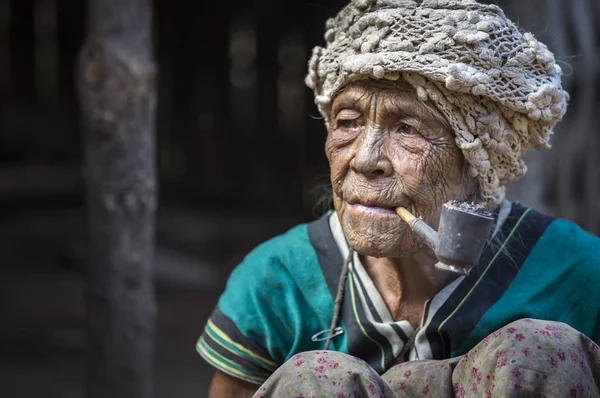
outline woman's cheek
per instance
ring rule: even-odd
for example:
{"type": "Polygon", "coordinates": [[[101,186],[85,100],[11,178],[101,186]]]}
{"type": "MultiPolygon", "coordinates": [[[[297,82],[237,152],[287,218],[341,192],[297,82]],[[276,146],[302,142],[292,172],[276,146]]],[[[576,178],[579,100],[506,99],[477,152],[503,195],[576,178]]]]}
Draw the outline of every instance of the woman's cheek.
{"type": "Polygon", "coordinates": [[[460,183],[460,170],[461,158],[455,151],[451,151],[440,148],[432,148],[432,150],[428,153],[426,174],[429,181],[434,187],[441,183],[446,186],[454,185],[460,183]]]}
{"type": "Polygon", "coordinates": [[[329,136],[326,142],[326,150],[328,159],[329,159],[331,168],[346,168],[352,156],[353,151],[354,151],[352,143],[354,142],[355,138],[349,136],[349,135],[334,131],[329,136]]]}
{"type": "Polygon", "coordinates": [[[332,171],[339,168],[340,158],[341,158],[343,154],[339,147],[335,145],[332,144],[334,143],[328,143],[326,151],[332,171]]]}
{"type": "Polygon", "coordinates": [[[334,194],[336,194],[340,191],[340,187],[344,179],[347,172],[349,161],[344,160],[344,151],[336,150],[335,148],[331,148],[327,147],[327,156],[329,160],[330,170],[330,178],[334,194]]]}
{"type": "Polygon", "coordinates": [[[387,151],[388,157],[392,162],[396,171],[403,180],[407,179],[412,179],[423,172],[424,161],[425,159],[423,146],[419,143],[403,141],[405,142],[392,142],[392,144],[387,151]]]}
{"type": "Polygon", "coordinates": [[[337,156],[342,146],[342,141],[341,143],[339,137],[336,136],[336,132],[334,131],[330,132],[326,141],[326,151],[327,157],[331,160],[337,156]]]}

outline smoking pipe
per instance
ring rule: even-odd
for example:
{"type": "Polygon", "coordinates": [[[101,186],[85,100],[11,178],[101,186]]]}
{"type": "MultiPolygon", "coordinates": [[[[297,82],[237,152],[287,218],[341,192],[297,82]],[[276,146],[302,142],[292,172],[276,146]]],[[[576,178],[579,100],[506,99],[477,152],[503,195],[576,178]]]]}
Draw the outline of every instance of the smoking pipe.
{"type": "Polygon", "coordinates": [[[416,217],[405,208],[401,207],[396,208],[396,212],[411,228],[434,252],[439,262],[435,264],[436,268],[465,275],[469,273],[470,269],[478,263],[484,246],[495,220],[484,208],[465,202],[451,201],[443,205],[440,219],[439,228],[437,232],[421,219],[416,217]]]}

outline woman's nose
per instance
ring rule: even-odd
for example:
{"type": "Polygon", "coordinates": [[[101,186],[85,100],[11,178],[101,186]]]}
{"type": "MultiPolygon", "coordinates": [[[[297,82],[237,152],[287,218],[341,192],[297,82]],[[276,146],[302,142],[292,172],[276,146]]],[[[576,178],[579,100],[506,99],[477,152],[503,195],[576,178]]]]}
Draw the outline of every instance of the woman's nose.
{"type": "Polygon", "coordinates": [[[350,163],[350,168],[356,172],[368,176],[387,176],[391,175],[393,168],[391,163],[384,152],[385,129],[375,126],[368,126],[356,142],[355,154],[350,163]]]}

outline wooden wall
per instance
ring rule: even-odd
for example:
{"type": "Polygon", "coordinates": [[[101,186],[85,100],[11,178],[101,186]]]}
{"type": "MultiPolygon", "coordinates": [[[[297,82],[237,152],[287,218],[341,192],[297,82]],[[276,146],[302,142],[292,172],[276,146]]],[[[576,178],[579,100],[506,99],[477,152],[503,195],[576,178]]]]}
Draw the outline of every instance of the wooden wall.
{"type": "MultiPolygon", "coordinates": [[[[310,91],[302,84],[312,46],[323,43],[324,21],[343,5],[344,1],[314,2],[290,0],[217,1],[155,0],[156,56],[160,68],[157,128],[159,161],[163,201],[181,202],[194,204],[217,203],[245,204],[254,203],[310,211],[320,191],[314,187],[326,179],[327,169],[323,150],[325,133],[310,91]]],[[[11,0],[0,6],[0,165],[27,163],[50,167],[78,167],[80,156],[77,101],[73,75],[77,52],[85,34],[85,6],[82,0],[11,0]]]]}

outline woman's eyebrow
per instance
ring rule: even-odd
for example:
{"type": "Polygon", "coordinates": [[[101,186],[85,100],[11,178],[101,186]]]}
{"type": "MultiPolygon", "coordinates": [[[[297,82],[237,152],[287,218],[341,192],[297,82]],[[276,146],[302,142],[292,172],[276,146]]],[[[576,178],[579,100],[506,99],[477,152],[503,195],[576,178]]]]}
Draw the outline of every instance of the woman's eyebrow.
{"type": "Polygon", "coordinates": [[[334,102],[332,109],[332,115],[336,116],[339,111],[345,109],[355,109],[361,111],[368,106],[369,101],[370,97],[367,93],[363,92],[348,92],[341,95],[334,102]]]}
{"type": "Polygon", "coordinates": [[[387,117],[392,116],[396,117],[417,118],[421,120],[428,121],[434,119],[429,113],[424,106],[412,98],[397,98],[391,101],[383,101],[381,108],[378,110],[380,117],[387,117]]]}
{"type": "Polygon", "coordinates": [[[358,109],[359,107],[358,99],[354,98],[343,98],[335,102],[332,111],[332,115],[337,116],[337,115],[341,110],[348,109],[358,109]]]}

